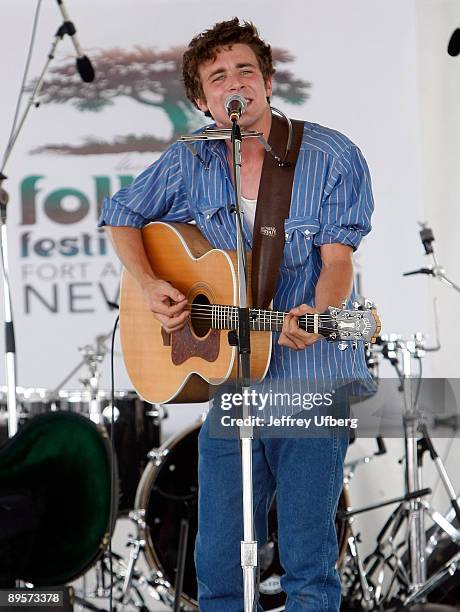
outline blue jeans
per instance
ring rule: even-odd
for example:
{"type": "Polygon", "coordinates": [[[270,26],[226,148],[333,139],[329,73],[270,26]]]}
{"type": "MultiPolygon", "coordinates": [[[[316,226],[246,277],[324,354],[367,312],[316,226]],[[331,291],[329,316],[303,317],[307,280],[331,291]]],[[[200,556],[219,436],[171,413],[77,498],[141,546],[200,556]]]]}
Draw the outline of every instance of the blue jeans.
{"type": "MultiPolygon", "coordinates": [[[[340,609],[340,583],[336,567],[338,548],[335,526],[335,514],[342,487],[344,459],[349,438],[331,428],[327,437],[273,438],[257,438],[253,440],[253,478],[255,527],[259,549],[267,540],[267,515],[275,490],[278,516],[278,541],[281,562],[285,572],[281,580],[282,587],[287,595],[286,612],[334,612],[340,609]]],[[[199,438],[199,523],[195,551],[200,612],[243,612],[242,572],[240,558],[240,543],[243,538],[242,515],[241,468],[239,441],[235,439],[214,438],[209,436],[209,418],[202,427],[199,438]]],[[[263,611],[259,603],[258,612],[263,611]]]]}

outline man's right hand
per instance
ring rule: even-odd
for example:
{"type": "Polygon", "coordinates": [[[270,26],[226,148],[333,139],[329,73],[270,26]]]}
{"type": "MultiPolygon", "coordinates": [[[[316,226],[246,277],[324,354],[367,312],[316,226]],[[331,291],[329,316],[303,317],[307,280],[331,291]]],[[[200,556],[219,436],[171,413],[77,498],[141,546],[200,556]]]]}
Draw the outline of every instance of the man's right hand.
{"type": "Polygon", "coordinates": [[[148,282],[143,285],[143,291],[146,301],[155,317],[162,325],[166,332],[170,333],[179,330],[184,327],[188,318],[190,313],[186,310],[187,304],[187,299],[183,294],[166,281],[157,279],[148,282]]]}

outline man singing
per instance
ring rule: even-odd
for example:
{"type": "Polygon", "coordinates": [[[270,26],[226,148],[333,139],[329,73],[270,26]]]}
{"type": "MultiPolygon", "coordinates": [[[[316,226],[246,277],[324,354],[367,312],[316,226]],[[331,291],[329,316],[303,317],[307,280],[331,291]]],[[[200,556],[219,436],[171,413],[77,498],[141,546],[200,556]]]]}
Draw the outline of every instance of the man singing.
{"type": "MultiPolygon", "coordinates": [[[[340,306],[352,296],[353,274],[352,254],[369,231],[373,204],[368,167],[359,149],[342,133],[305,121],[300,136],[288,216],[284,221],[284,245],[273,298],[273,309],[288,312],[281,333],[275,333],[272,355],[266,380],[368,380],[363,351],[339,351],[336,344],[321,341],[321,336],[301,330],[297,323],[299,315],[322,312],[329,306],[340,306]]],[[[327,436],[258,438],[253,443],[254,510],[257,539],[260,547],[267,537],[267,513],[276,492],[280,560],[285,571],[280,584],[287,595],[286,612],[338,611],[340,602],[340,584],[336,566],[338,550],[334,518],[342,486],[342,469],[349,438],[332,429],[327,436]]],[[[162,278],[157,278],[144,251],[140,228],[152,221],[194,222],[213,247],[235,250],[235,194],[232,171],[232,149],[229,141],[204,141],[196,144],[196,156],[182,143],[173,144],[127,188],[123,188],[104,204],[100,223],[108,226],[118,256],[139,284],[153,313],[167,332],[173,332],[188,324],[187,298],[162,278]]],[[[234,93],[243,96],[247,106],[239,121],[241,129],[261,132],[268,141],[275,120],[269,104],[274,71],[270,46],[261,39],[254,25],[234,19],[216,25],[193,38],[183,57],[183,77],[187,98],[220,128],[229,128],[231,124],[224,101],[234,93]]],[[[244,608],[240,552],[242,536],[241,467],[238,440],[210,437],[208,420],[199,434],[199,525],[195,553],[200,612],[239,612],[244,608]]],[[[242,141],[241,189],[246,249],[251,249],[265,152],[257,138],[247,138],[242,141]]],[[[284,150],[273,153],[283,159],[284,150]]]]}

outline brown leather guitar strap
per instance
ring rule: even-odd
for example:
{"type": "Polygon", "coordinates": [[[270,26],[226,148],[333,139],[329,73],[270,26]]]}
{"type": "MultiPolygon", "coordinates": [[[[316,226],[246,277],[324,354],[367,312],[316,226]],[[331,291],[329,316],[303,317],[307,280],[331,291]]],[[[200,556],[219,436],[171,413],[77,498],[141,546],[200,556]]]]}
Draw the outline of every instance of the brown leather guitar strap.
{"type": "MultiPolygon", "coordinates": [[[[284,221],[289,215],[295,167],[302,139],[304,122],[292,120],[293,131],[291,147],[287,159],[290,165],[286,166],[280,166],[271,153],[266,151],[263,163],[261,178],[258,195],[253,235],[252,264],[251,282],[253,307],[267,309],[274,295],[285,239],[284,221]]],[[[276,155],[283,157],[286,148],[288,133],[288,127],[286,121],[272,114],[272,123],[268,141],[276,155]]]]}

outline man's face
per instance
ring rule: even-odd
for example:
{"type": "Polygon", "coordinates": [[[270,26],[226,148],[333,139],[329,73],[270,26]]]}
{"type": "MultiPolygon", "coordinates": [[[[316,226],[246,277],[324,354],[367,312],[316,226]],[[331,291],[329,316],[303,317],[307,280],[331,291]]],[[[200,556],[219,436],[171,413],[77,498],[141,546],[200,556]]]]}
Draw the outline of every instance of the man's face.
{"type": "Polygon", "coordinates": [[[270,78],[265,82],[258,64],[257,57],[251,48],[247,44],[236,43],[229,47],[223,47],[218,50],[215,60],[211,60],[204,62],[199,66],[198,71],[205,99],[196,99],[197,106],[204,112],[209,111],[219,127],[229,126],[230,122],[224,104],[225,100],[229,95],[237,93],[241,95],[246,99],[247,105],[246,109],[240,120],[240,126],[246,129],[258,129],[269,112],[269,108],[266,98],[272,94],[272,79],[270,78]]]}

